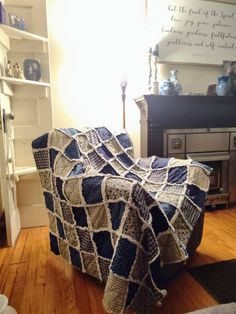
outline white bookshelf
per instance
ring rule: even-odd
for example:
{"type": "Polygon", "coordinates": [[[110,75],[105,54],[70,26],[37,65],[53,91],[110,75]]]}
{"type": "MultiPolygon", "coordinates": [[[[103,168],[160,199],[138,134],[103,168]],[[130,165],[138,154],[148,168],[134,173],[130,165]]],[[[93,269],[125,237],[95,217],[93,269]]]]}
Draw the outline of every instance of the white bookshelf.
{"type": "Polygon", "coordinates": [[[36,167],[31,166],[31,167],[24,166],[22,167],[15,167],[15,173],[18,177],[19,176],[30,174],[38,172],[37,171],[36,167]]]}
{"type": "Polygon", "coordinates": [[[38,211],[29,215],[36,204],[40,204],[40,208],[46,208],[42,202],[39,177],[32,175],[37,172],[32,152],[31,144],[34,139],[48,131],[52,128],[52,112],[48,32],[47,27],[47,19],[46,0],[3,0],[6,11],[7,25],[0,23],[0,114],[2,129],[0,127],[0,192],[3,197],[7,229],[8,244],[13,245],[21,227],[26,225],[31,226],[31,218],[33,215],[35,220],[32,226],[37,225],[37,221],[42,221],[41,217],[37,217],[38,211]],[[41,78],[36,81],[6,76],[6,66],[9,60],[12,67],[17,63],[23,69],[24,62],[27,60],[37,60],[40,65],[40,70],[41,78]],[[9,26],[9,13],[23,18],[26,26],[26,31],[9,26]],[[6,160],[12,159],[12,165],[7,165],[6,160]],[[10,113],[14,113],[15,119],[10,120],[10,113]],[[24,222],[27,216],[27,224],[24,222]]]}
{"type": "Polygon", "coordinates": [[[35,34],[12,27],[4,24],[0,24],[0,27],[4,32],[10,39],[27,40],[31,40],[44,42],[48,42],[48,38],[35,34]]]}
{"type": "Polygon", "coordinates": [[[11,77],[4,76],[0,76],[0,80],[1,80],[14,85],[29,85],[40,86],[49,87],[52,85],[49,83],[39,81],[35,81],[23,79],[19,79],[11,77]]]}

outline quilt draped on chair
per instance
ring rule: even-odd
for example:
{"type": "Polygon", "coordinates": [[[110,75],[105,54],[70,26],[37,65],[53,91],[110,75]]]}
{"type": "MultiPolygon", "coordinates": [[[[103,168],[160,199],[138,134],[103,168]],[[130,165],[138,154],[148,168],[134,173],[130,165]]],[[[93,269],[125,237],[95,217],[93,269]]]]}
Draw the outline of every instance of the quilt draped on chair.
{"type": "Polygon", "coordinates": [[[152,306],[166,295],[162,281],[161,271],[164,264],[180,262],[188,258],[186,247],[194,226],[199,218],[209,186],[209,172],[206,167],[190,159],[184,160],[173,158],[161,158],[155,157],[132,159],[132,144],[126,132],[116,134],[103,127],[80,130],[74,129],[55,129],[34,140],[32,144],[34,156],[41,182],[49,217],[51,250],[82,271],[106,282],[103,303],[106,310],[111,313],[122,313],[128,308],[138,313],[149,313],[152,306]]]}

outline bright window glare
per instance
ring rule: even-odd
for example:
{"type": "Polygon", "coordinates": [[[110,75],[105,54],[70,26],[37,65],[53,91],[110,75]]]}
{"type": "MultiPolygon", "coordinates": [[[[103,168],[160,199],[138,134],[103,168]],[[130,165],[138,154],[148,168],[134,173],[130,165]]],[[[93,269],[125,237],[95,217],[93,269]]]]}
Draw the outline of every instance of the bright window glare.
{"type": "Polygon", "coordinates": [[[80,117],[79,124],[104,124],[122,128],[122,107],[120,81],[124,75],[128,79],[127,93],[127,106],[135,107],[133,98],[139,96],[147,90],[147,54],[148,48],[146,44],[145,31],[144,0],[103,0],[99,1],[93,0],[70,0],[66,2],[59,0],[50,0],[51,12],[51,33],[61,50],[60,66],[57,79],[58,89],[60,100],[76,125],[76,117],[80,117]]]}

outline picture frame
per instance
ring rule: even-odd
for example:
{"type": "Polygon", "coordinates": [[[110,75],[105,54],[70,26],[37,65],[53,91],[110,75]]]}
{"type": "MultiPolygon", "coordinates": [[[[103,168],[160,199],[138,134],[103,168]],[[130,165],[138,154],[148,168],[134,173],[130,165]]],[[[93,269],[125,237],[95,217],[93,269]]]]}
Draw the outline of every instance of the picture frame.
{"type": "Polygon", "coordinates": [[[41,79],[41,67],[40,62],[39,60],[31,59],[25,59],[23,63],[23,68],[24,76],[26,80],[36,81],[40,81],[41,79]]]}
{"type": "Polygon", "coordinates": [[[9,13],[9,18],[10,26],[11,26],[18,29],[23,30],[25,30],[25,22],[23,17],[20,17],[15,15],[11,13],[9,13]]]}

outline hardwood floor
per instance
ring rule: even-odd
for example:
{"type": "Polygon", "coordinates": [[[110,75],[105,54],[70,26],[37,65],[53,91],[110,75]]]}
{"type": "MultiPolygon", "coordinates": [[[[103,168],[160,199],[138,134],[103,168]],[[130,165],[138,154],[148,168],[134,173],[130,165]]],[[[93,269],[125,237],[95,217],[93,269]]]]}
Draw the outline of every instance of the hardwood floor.
{"type": "MultiPolygon", "coordinates": [[[[79,272],[66,263],[59,257],[49,251],[48,232],[48,227],[23,229],[15,246],[9,248],[1,247],[0,252],[0,293],[7,295],[9,299],[9,303],[16,309],[19,314],[105,314],[102,305],[102,301],[104,285],[92,278],[79,272]]],[[[192,266],[224,260],[236,258],[236,207],[228,209],[211,211],[206,212],[204,228],[203,240],[196,253],[187,265],[192,266]]],[[[168,294],[163,302],[162,307],[157,308],[156,313],[161,314],[184,314],[184,313],[213,305],[217,303],[188,273],[184,268],[168,283],[167,288],[168,294]]]]}

